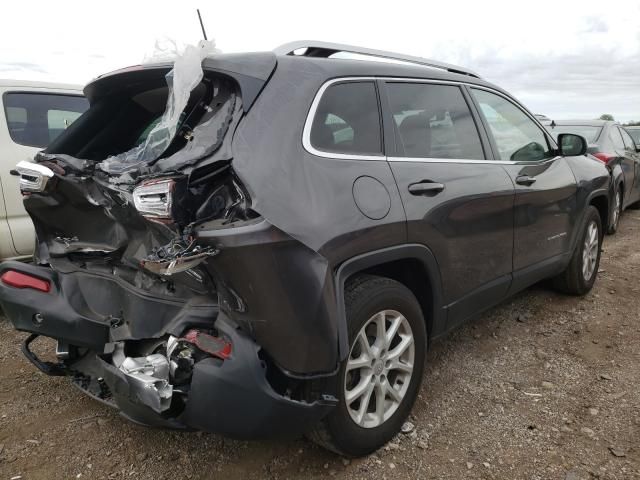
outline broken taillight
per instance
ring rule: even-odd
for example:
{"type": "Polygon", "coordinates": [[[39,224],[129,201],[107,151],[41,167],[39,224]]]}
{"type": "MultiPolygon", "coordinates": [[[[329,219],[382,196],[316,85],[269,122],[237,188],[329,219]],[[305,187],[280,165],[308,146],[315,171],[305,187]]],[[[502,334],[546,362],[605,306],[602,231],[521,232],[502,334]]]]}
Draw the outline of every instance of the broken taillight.
{"type": "Polygon", "coordinates": [[[223,339],[200,331],[195,329],[191,329],[185,333],[182,339],[194,345],[204,352],[224,360],[230,358],[232,351],[232,344],[223,339]]]}
{"type": "Polygon", "coordinates": [[[20,176],[20,189],[23,194],[44,192],[44,191],[49,180],[54,176],[54,172],[49,168],[43,165],[26,161],[20,161],[13,172],[20,176]]]}
{"type": "Polygon", "coordinates": [[[12,270],[7,270],[0,276],[0,280],[6,285],[17,288],[25,288],[32,289],[47,293],[50,291],[51,287],[50,282],[36,277],[12,270]]]}
{"type": "Polygon", "coordinates": [[[144,217],[150,220],[162,222],[163,223],[172,221],[171,211],[173,200],[173,193],[176,182],[172,179],[163,179],[161,180],[151,180],[143,183],[133,190],[133,196],[134,204],[138,212],[144,217]]]}

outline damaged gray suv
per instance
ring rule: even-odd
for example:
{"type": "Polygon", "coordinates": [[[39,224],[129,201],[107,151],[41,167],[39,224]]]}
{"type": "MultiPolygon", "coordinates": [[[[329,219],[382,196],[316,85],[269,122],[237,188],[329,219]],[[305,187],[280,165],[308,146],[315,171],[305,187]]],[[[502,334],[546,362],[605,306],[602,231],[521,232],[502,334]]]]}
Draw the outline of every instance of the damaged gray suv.
{"type": "Polygon", "coordinates": [[[567,133],[555,141],[532,115],[510,95],[467,69],[415,57],[321,42],[296,42],[267,53],[198,55],[195,76],[176,64],[153,64],[125,69],[97,78],[84,89],[91,107],[31,163],[22,161],[15,170],[38,237],[34,264],[7,261],[0,265],[0,304],[16,329],[30,333],[21,350],[46,374],[67,376],[75,386],[139,424],[201,430],[242,438],[305,434],[338,454],[365,456],[393,438],[409,414],[421,385],[428,343],[518,291],[546,278],[571,295],[589,292],[597,276],[603,229],[609,219],[609,175],[604,164],[585,155],[585,139],[567,133]],[[41,335],[57,340],[57,362],[42,361],[29,347],[41,335]]]}

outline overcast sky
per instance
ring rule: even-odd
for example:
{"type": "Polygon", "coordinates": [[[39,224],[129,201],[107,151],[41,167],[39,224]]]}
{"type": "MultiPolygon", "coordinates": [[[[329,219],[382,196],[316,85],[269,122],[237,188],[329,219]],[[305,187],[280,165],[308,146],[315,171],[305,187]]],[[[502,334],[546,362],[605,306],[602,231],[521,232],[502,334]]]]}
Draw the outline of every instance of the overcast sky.
{"type": "Polygon", "coordinates": [[[223,52],[270,50],[279,44],[298,39],[311,39],[347,43],[423,56],[466,66],[511,92],[533,111],[555,118],[594,118],[603,113],[612,113],[618,121],[640,120],[640,4],[639,0],[579,1],[410,1],[312,1],[307,8],[304,1],[172,1],[109,0],[105,2],[25,1],[3,3],[0,33],[0,78],[35,79],[83,84],[100,73],[137,63],[153,52],[156,40],[169,38],[181,43],[195,43],[201,38],[195,8],[201,8],[208,34],[223,52]]]}

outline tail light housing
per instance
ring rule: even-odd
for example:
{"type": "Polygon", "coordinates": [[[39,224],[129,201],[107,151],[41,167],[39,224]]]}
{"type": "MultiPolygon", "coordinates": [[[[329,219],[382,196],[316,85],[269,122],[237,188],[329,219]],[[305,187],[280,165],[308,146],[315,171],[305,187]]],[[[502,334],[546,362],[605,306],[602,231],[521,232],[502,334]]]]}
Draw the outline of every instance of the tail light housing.
{"type": "Polygon", "coordinates": [[[21,192],[24,193],[36,193],[44,191],[49,180],[54,176],[54,172],[46,166],[26,161],[20,161],[16,166],[15,170],[20,177],[19,183],[21,192]]]}
{"type": "Polygon", "coordinates": [[[601,152],[597,152],[599,153],[594,153],[593,156],[604,163],[607,164],[616,157],[614,154],[605,153],[601,152]]]}
{"type": "Polygon", "coordinates": [[[0,281],[6,285],[16,288],[25,289],[32,289],[47,293],[51,291],[51,285],[49,281],[13,270],[6,270],[0,277],[0,281]]]}
{"type": "Polygon", "coordinates": [[[133,199],[135,207],[142,216],[150,220],[162,223],[168,223],[172,222],[172,209],[175,186],[175,179],[157,179],[144,182],[133,190],[133,199]]]}

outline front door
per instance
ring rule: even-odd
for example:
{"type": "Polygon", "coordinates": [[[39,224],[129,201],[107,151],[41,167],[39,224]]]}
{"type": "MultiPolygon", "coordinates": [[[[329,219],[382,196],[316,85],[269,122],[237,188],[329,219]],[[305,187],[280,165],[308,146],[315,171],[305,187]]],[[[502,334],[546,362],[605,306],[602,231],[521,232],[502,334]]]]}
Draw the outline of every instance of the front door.
{"type": "Polygon", "coordinates": [[[505,297],[511,282],[513,243],[513,215],[514,188],[510,178],[500,165],[487,160],[485,152],[488,148],[487,137],[480,132],[469,107],[469,101],[461,85],[396,80],[383,82],[383,108],[386,127],[391,124],[395,150],[389,152],[389,160],[405,209],[408,222],[408,241],[425,245],[433,252],[440,268],[444,301],[448,311],[448,321],[450,328],[478,312],[498,302],[505,297]]]}
{"type": "Polygon", "coordinates": [[[491,134],[496,158],[502,162],[515,186],[514,231],[514,254],[513,258],[514,288],[521,288],[521,282],[530,283],[546,276],[564,262],[571,249],[571,236],[577,217],[577,188],[575,178],[565,158],[558,157],[546,132],[520,107],[502,94],[479,88],[470,88],[471,92],[491,134]]]}

